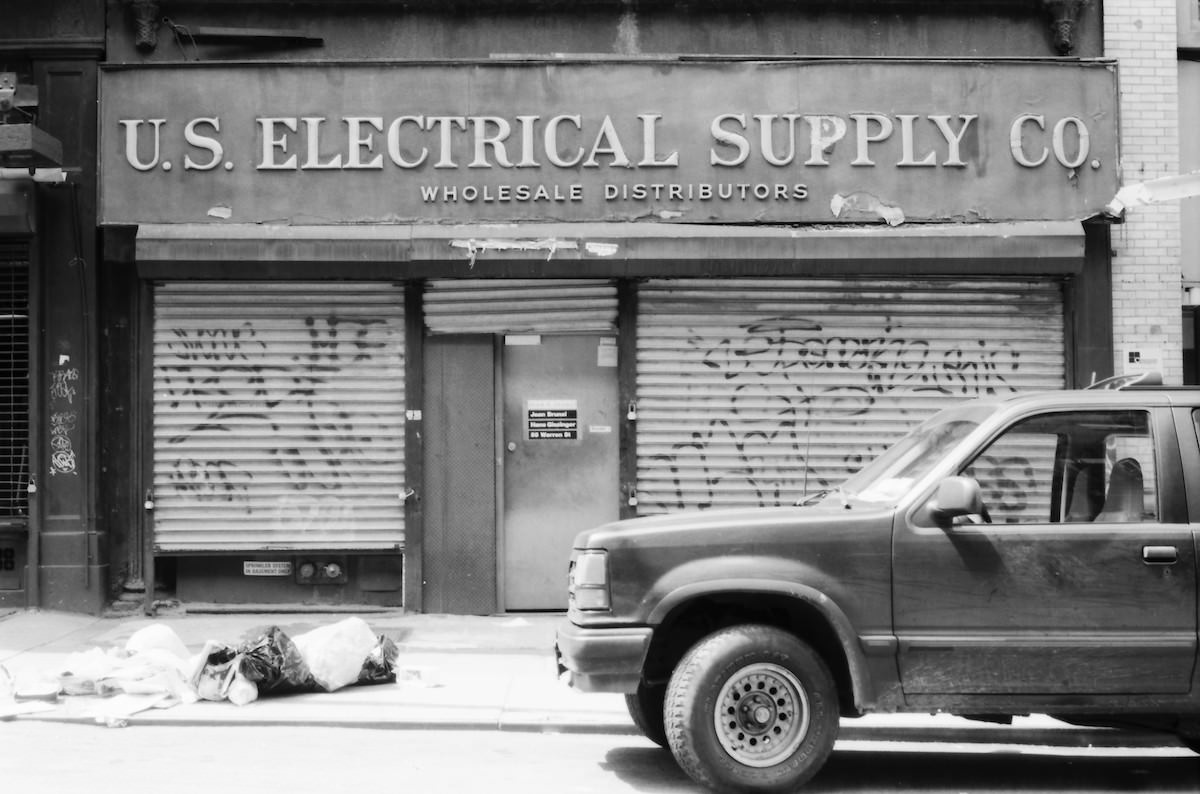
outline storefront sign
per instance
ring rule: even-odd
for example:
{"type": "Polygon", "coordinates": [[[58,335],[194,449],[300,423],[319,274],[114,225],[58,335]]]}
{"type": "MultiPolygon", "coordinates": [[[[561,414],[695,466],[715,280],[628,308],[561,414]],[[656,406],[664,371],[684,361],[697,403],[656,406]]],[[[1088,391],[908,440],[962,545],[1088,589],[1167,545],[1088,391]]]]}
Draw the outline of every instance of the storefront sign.
{"type": "Polygon", "coordinates": [[[1118,188],[1116,71],[1108,62],[866,61],[387,64],[256,64],[115,68],[102,73],[102,221],[108,223],[237,222],[310,224],[514,221],[629,221],[746,223],[1062,220],[1094,216],[1118,188]]]}
{"type": "Polygon", "coordinates": [[[568,399],[529,400],[527,404],[527,434],[529,440],[578,440],[579,421],[577,400],[568,399]]]}

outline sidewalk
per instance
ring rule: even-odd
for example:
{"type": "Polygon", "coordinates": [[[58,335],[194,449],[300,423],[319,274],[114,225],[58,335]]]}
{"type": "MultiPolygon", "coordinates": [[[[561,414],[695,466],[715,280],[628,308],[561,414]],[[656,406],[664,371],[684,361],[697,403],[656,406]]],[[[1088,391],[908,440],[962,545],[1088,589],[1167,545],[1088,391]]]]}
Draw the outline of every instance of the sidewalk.
{"type": "MultiPolygon", "coordinates": [[[[579,693],[557,678],[553,654],[554,633],[561,615],[458,616],[407,614],[401,612],[317,613],[279,608],[251,613],[204,612],[194,604],[187,613],[111,618],[35,610],[0,613],[0,663],[21,686],[62,673],[72,654],[95,649],[122,648],[135,631],[157,623],[171,628],[191,653],[199,653],[209,639],[235,646],[276,625],[291,637],[357,613],[375,633],[389,636],[398,644],[397,683],[348,687],[333,692],[263,697],[247,705],[207,701],[139,711],[123,719],[112,717],[128,702],[89,696],[59,696],[55,702],[33,703],[40,711],[14,719],[140,725],[303,725],[446,730],[451,729],[636,734],[620,694],[579,693]]],[[[1041,716],[1019,718],[1010,726],[987,724],[944,715],[875,715],[842,721],[841,741],[965,742],[1076,747],[1175,747],[1171,736],[1078,728],[1041,716]]]]}
{"type": "MultiPolygon", "coordinates": [[[[349,687],[332,692],[263,697],[244,706],[207,701],[139,712],[128,719],[129,724],[221,724],[252,725],[301,724],[396,728],[455,728],[634,733],[621,695],[579,693],[557,679],[553,655],[554,630],[560,617],[545,615],[485,617],[404,614],[400,612],[359,613],[308,613],[282,610],[277,612],[180,614],[155,617],[104,618],[43,611],[18,612],[0,618],[0,662],[18,682],[33,682],[63,670],[72,654],[95,648],[121,648],[138,629],[157,623],[171,628],[191,653],[199,653],[209,639],[235,646],[276,625],[291,637],[356,614],[374,631],[392,638],[399,647],[396,683],[349,687]]],[[[19,719],[91,721],[102,698],[62,695],[53,709],[23,716],[19,719]]]]}

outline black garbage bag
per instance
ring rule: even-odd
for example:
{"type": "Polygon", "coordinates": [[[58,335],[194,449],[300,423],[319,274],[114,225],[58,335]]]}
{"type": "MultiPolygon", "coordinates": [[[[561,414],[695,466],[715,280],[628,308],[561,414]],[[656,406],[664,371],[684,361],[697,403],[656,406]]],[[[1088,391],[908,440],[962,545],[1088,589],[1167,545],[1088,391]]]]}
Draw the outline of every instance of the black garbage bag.
{"type": "Polygon", "coordinates": [[[252,642],[245,643],[238,649],[241,656],[240,669],[243,676],[256,684],[260,695],[321,691],[302,655],[290,637],[278,627],[271,627],[262,635],[252,642]]]}
{"type": "Polygon", "coordinates": [[[385,635],[378,635],[378,641],[364,662],[363,667],[355,683],[360,685],[371,684],[394,683],[397,677],[395,669],[395,665],[399,652],[398,647],[394,641],[385,635]]]}

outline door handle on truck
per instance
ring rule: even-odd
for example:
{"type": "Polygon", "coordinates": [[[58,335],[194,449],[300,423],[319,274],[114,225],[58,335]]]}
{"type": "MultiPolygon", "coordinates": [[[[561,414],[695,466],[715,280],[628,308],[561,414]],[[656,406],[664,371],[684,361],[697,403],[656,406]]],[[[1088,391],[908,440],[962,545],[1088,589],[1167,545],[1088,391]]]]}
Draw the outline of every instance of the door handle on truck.
{"type": "Polygon", "coordinates": [[[1148,545],[1142,547],[1142,554],[1144,562],[1148,564],[1174,564],[1178,559],[1178,549],[1174,546],[1160,546],[1148,545]]]}

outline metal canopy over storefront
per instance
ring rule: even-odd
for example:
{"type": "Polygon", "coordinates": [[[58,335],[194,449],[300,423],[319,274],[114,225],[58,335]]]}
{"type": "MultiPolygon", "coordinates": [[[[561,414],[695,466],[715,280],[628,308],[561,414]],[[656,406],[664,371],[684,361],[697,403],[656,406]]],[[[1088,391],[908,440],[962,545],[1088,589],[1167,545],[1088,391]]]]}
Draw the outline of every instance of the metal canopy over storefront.
{"type": "Polygon", "coordinates": [[[786,264],[790,272],[842,271],[853,265],[857,274],[915,269],[936,272],[938,265],[967,267],[969,272],[1068,274],[1081,270],[1084,247],[1083,225],[1072,220],[979,224],[912,224],[899,226],[799,227],[610,223],[557,223],[509,225],[375,225],[285,226],[249,224],[151,224],[138,227],[135,252],[139,269],[146,277],[171,277],[184,262],[224,273],[232,263],[243,273],[247,264],[285,262],[290,268],[309,264],[340,264],[347,270],[364,263],[386,264],[391,278],[461,275],[446,263],[457,263],[464,276],[512,275],[502,270],[505,263],[536,263],[543,275],[587,275],[595,268],[612,277],[711,271],[712,263],[730,263],[734,275],[786,264]]]}

